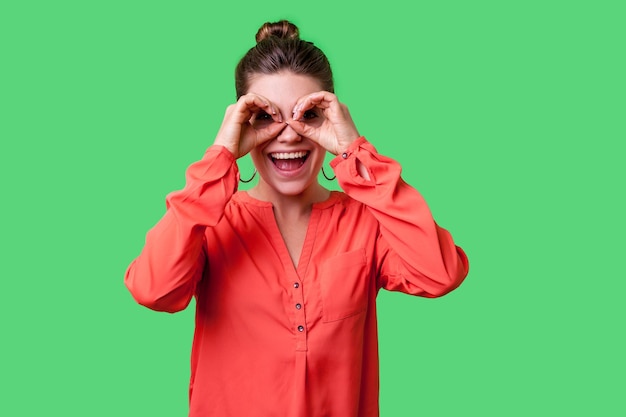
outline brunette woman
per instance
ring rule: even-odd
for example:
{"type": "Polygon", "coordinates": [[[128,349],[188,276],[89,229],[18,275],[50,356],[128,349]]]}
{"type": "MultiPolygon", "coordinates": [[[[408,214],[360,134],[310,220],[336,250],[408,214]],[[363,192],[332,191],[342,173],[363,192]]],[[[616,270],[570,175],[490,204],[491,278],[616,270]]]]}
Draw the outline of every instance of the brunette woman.
{"type": "Polygon", "coordinates": [[[129,267],[124,281],[138,303],[158,311],[176,312],[186,308],[192,297],[196,297],[196,326],[191,356],[190,413],[191,417],[294,416],[370,417],[379,415],[379,383],[376,296],[380,288],[425,297],[440,297],[457,287],[468,273],[468,260],[447,231],[437,225],[421,195],[401,179],[399,163],[381,154],[357,131],[346,106],[335,97],[330,66],[324,54],[313,44],[299,39],[298,29],[287,21],[264,24],[256,35],[257,44],[242,58],[236,69],[237,102],[227,108],[221,128],[202,159],[188,167],[185,188],[168,196],[165,216],[148,232],[143,252],[129,267]],[[238,191],[240,176],[236,161],[250,152],[259,180],[248,192],[238,191]],[[330,192],[317,181],[327,151],[337,156],[329,163],[343,192],[330,192]]]}

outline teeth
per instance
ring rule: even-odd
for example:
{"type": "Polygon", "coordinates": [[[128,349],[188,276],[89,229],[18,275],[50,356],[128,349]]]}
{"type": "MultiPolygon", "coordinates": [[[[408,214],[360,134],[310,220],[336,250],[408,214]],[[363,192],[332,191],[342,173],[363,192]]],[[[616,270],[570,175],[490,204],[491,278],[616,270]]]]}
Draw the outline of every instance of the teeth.
{"type": "Polygon", "coordinates": [[[270,156],[274,159],[295,159],[302,158],[307,155],[307,152],[303,151],[299,151],[301,152],[294,152],[284,153],[286,152],[278,153],[271,153],[270,156]]]}

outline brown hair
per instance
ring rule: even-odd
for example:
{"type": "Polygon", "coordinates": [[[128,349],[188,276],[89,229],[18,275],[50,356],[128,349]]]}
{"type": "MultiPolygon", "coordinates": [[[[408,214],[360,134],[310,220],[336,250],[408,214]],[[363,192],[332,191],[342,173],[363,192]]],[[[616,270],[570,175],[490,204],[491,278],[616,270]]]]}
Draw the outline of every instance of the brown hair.
{"type": "Polygon", "coordinates": [[[318,80],[321,84],[323,89],[330,92],[334,92],[334,87],[332,73],[329,62],[324,53],[311,42],[304,41],[299,38],[299,29],[292,23],[285,20],[271,23],[267,22],[263,24],[256,34],[257,45],[250,49],[240,61],[235,69],[235,83],[237,98],[247,93],[250,77],[255,74],[273,74],[283,70],[288,70],[296,74],[308,75],[318,80]]]}

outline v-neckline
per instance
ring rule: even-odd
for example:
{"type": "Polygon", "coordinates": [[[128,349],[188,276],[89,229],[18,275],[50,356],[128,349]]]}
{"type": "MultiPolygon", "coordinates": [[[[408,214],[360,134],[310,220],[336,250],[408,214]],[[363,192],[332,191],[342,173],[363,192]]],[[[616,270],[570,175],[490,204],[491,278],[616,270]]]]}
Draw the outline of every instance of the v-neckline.
{"type": "Polygon", "coordinates": [[[294,264],[275,217],[273,205],[271,202],[259,200],[249,195],[246,191],[238,193],[243,201],[250,203],[263,208],[264,215],[267,225],[270,230],[274,246],[281,260],[285,271],[293,271],[301,281],[305,277],[313,250],[322,211],[326,208],[332,206],[340,197],[342,194],[336,191],[331,191],[329,196],[326,200],[313,204],[311,210],[303,244],[297,264],[294,264]]]}
{"type": "Polygon", "coordinates": [[[271,225],[272,238],[285,270],[291,270],[297,274],[300,279],[304,279],[309,262],[317,233],[317,229],[319,222],[320,214],[320,210],[313,206],[309,217],[304,239],[297,262],[298,263],[294,263],[288,249],[287,244],[281,232],[275,217],[272,204],[265,208],[268,224],[271,225]]]}

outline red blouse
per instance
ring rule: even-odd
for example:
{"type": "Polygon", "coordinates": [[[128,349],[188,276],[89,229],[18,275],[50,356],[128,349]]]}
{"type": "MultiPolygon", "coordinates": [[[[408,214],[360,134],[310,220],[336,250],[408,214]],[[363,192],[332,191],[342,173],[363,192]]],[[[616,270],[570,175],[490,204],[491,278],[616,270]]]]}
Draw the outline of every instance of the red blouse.
{"type": "Polygon", "coordinates": [[[189,166],[185,188],[167,196],[167,213],[147,235],[144,249],[128,268],[124,281],[137,302],[154,310],[174,312],[184,309],[194,295],[196,299],[196,324],[191,358],[190,417],[298,416],[369,417],[379,415],[379,373],[376,310],[376,296],[379,288],[427,297],[441,296],[457,287],[468,273],[468,259],[446,230],[438,227],[421,195],[401,179],[399,163],[381,155],[363,138],[359,138],[345,154],[336,157],[331,163],[343,192],[332,192],[328,200],[314,205],[299,262],[295,268],[275,221],[271,204],[253,199],[245,192],[237,192],[239,173],[233,156],[222,146],[210,146],[202,160],[189,166]],[[357,158],[368,171],[371,180],[366,180],[357,173],[357,158]]]}

